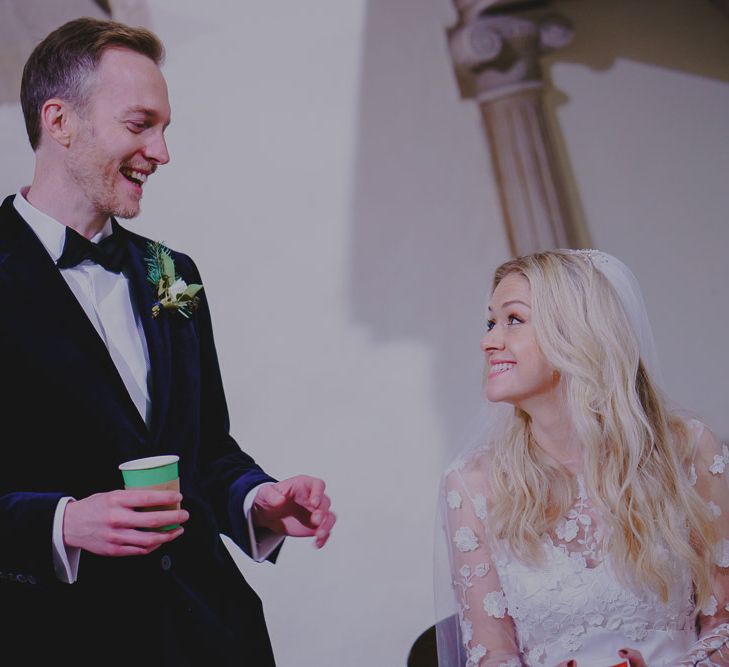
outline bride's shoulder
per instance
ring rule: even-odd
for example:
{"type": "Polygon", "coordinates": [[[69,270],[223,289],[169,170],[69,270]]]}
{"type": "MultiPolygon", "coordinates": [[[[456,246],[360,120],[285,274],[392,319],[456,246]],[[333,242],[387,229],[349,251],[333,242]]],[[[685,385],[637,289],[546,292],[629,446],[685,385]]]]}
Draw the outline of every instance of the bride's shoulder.
{"type": "MultiPolygon", "coordinates": [[[[699,474],[704,471],[708,471],[715,475],[724,472],[725,466],[729,465],[729,448],[725,443],[720,443],[716,436],[706,424],[696,418],[674,418],[671,424],[674,437],[682,445],[684,460],[691,466],[693,471],[698,470],[699,474]]],[[[695,472],[691,475],[695,478],[695,472]]]]}
{"type": "Polygon", "coordinates": [[[468,477],[479,476],[486,473],[490,467],[493,459],[493,453],[491,449],[483,448],[477,448],[461,454],[451,462],[444,472],[446,477],[453,476],[468,477]]]}
{"type": "Polygon", "coordinates": [[[488,449],[476,449],[458,457],[444,472],[444,482],[447,490],[464,490],[471,496],[478,493],[490,496],[489,472],[493,459],[493,452],[488,449]]]}

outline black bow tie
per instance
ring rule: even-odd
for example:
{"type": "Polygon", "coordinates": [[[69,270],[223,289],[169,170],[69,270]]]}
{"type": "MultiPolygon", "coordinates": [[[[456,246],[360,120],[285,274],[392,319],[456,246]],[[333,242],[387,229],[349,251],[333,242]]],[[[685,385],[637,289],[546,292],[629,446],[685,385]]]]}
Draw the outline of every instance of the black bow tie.
{"type": "Polygon", "coordinates": [[[59,269],[70,268],[87,259],[97,263],[109,271],[120,273],[126,258],[127,244],[123,234],[118,228],[109,236],[103,239],[98,243],[93,243],[69,227],[66,227],[65,240],[62,254],[56,263],[59,269]]]}

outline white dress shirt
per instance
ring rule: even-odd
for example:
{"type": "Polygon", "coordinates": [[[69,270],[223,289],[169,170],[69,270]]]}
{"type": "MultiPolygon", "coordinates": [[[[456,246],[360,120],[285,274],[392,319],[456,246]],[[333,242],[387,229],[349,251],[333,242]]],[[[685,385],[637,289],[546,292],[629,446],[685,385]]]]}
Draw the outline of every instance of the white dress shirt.
{"type": "MultiPolygon", "coordinates": [[[[142,323],[129,291],[129,278],[123,273],[114,273],[89,260],[85,260],[76,266],[59,270],[61,274],[105,345],[135,406],[149,428],[151,407],[149,388],[150,360],[142,323]]],[[[65,240],[65,226],[34,207],[25,199],[29,188],[25,186],[15,197],[14,206],[39,239],[55,263],[61,257],[65,240]]],[[[65,546],[63,540],[63,518],[66,505],[74,498],[67,497],[59,501],[54,517],[52,541],[55,571],[59,579],[67,584],[77,580],[80,554],[80,549],[65,546]]],[[[279,536],[254,528],[249,512],[259,487],[255,487],[247,494],[242,508],[248,521],[253,560],[264,560],[282,540],[279,536]]],[[[97,243],[112,233],[111,219],[108,219],[102,229],[90,241],[97,243]]]]}

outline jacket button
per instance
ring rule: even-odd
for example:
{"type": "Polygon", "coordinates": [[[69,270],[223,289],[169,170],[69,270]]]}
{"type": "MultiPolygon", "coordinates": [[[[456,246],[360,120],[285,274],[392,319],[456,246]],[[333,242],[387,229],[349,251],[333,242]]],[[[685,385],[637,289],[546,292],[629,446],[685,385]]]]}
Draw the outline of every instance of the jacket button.
{"type": "Polygon", "coordinates": [[[171,569],[172,565],[172,560],[170,556],[166,554],[161,558],[161,567],[164,571],[168,571],[171,569]]]}
{"type": "Polygon", "coordinates": [[[19,583],[25,583],[28,581],[27,580],[26,576],[22,574],[18,574],[16,578],[16,581],[19,583]]]}
{"type": "Polygon", "coordinates": [[[30,575],[27,578],[28,583],[32,584],[36,584],[37,582],[36,578],[34,576],[30,575]]]}

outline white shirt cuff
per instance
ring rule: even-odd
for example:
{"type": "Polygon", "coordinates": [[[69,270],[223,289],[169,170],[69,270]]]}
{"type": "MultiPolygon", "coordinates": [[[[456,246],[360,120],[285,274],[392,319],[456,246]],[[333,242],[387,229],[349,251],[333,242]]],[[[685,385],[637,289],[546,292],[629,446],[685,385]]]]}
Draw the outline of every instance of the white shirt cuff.
{"type": "Polygon", "coordinates": [[[253,522],[251,515],[251,509],[260,488],[266,485],[274,484],[272,482],[265,482],[255,487],[244,497],[243,510],[248,526],[249,539],[251,547],[251,558],[256,562],[262,562],[284,541],[284,536],[275,533],[265,528],[256,527],[253,522]]]}
{"type": "Polygon", "coordinates": [[[63,538],[63,521],[66,507],[69,501],[76,500],[71,497],[63,497],[58,503],[56,509],[53,522],[52,541],[53,563],[56,575],[61,582],[71,584],[77,580],[80,555],[80,548],[76,547],[66,547],[63,538]]]}

